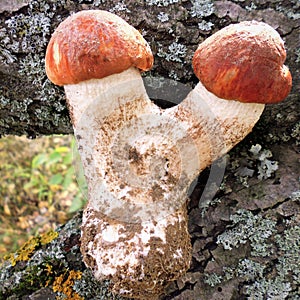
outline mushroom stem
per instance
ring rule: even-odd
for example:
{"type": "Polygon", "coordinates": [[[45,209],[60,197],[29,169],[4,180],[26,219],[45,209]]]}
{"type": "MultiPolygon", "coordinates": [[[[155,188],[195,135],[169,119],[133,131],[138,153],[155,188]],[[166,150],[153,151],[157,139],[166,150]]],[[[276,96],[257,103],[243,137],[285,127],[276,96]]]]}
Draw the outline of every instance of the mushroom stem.
{"type": "Polygon", "coordinates": [[[184,274],[189,267],[192,253],[191,248],[190,237],[187,228],[188,224],[186,202],[181,208],[174,212],[155,222],[134,223],[134,224],[112,219],[98,211],[89,205],[84,211],[82,229],[81,245],[84,261],[92,270],[97,280],[108,279],[112,280],[113,285],[112,288],[114,292],[126,297],[130,297],[140,299],[158,299],[158,295],[163,293],[166,283],[177,279],[184,274]]]}
{"type": "Polygon", "coordinates": [[[132,68],[124,72],[101,79],[85,81],[75,85],[66,85],[65,89],[71,116],[88,187],[89,201],[83,215],[81,246],[84,261],[93,271],[97,279],[110,278],[113,283],[113,291],[128,297],[137,297],[141,299],[156,299],[158,294],[162,293],[166,282],[174,280],[185,273],[189,267],[191,259],[191,245],[187,225],[186,193],[182,193],[178,181],[185,187],[185,176],[180,180],[180,154],[176,146],[177,136],[185,136],[185,132],[176,121],[164,116],[161,110],[151,102],[147,95],[139,72],[132,68]],[[175,189],[180,192],[180,202],[174,201],[175,189]]]}
{"type": "Polygon", "coordinates": [[[113,140],[116,130],[125,126],[128,121],[142,114],[148,113],[157,108],[150,100],[145,90],[140,73],[136,68],[132,67],[120,73],[111,75],[101,79],[93,79],[80,82],[76,84],[69,84],[64,86],[66,96],[75,136],[78,146],[78,151],[80,155],[89,190],[89,201],[93,201],[94,195],[92,191],[92,187],[99,182],[99,175],[103,180],[105,171],[103,170],[109,150],[102,146],[109,137],[113,140]],[[95,166],[95,155],[99,158],[96,161],[100,164],[95,166]]]}
{"type": "Polygon", "coordinates": [[[97,129],[100,125],[94,122],[104,119],[109,115],[116,111],[121,111],[125,120],[132,114],[134,114],[136,109],[139,112],[144,111],[151,102],[147,94],[139,71],[136,68],[132,67],[122,72],[99,79],[92,79],[80,82],[76,84],[69,84],[64,86],[64,87],[72,121],[75,128],[80,124],[80,127],[85,126],[86,117],[93,117],[93,124],[97,129]]]}
{"type": "MultiPolygon", "coordinates": [[[[196,86],[178,106],[168,109],[165,113],[171,118],[177,119],[177,123],[185,124],[186,131],[194,146],[187,149],[183,154],[187,160],[194,162],[189,164],[191,168],[185,171],[192,180],[204,169],[214,161],[225,154],[250,133],[263,112],[265,105],[258,103],[244,103],[237,101],[223,99],[219,98],[205,88],[200,81],[196,86]]],[[[186,143],[186,137],[176,141],[178,145],[186,143]]]]}
{"type": "MultiPolygon", "coordinates": [[[[82,251],[85,263],[92,268],[96,278],[111,278],[114,283],[113,290],[127,297],[151,297],[162,293],[165,280],[171,281],[176,279],[188,269],[191,258],[191,247],[187,224],[186,199],[189,186],[199,172],[209,165],[216,159],[227,152],[250,132],[264,109],[264,104],[249,104],[221,99],[208,92],[200,82],[179,106],[162,111],[143,94],[143,101],[135,104],[134,98],[142,98],[137,90],[143,91],[143,87],[135,88],[130,102],[125,101],[115,109],[109,109],[105,115],[96,116],[97,106],[93,105],[94,122],[96,137],[88,157],[84,154],[90,191],[88,205],[84,212],[82,231],[82,251]],[[124,106],[129,106],[125,113],[124,106]]],[[[106,89],[103,94],[98,94],[96,98],[106,99],[106,89]]],[[[89,147],[86,140],[81,147],[89,147]]]]}

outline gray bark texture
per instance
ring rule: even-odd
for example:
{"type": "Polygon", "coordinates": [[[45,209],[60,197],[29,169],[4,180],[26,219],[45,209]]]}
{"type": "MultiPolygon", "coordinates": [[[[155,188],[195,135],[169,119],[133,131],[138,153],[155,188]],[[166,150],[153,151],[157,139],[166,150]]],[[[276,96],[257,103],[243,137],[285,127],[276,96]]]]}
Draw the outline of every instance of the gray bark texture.
{"type": "MultiPolygon", "coordinates": [[[[146,76],[168,78],[192,87],[197,81],[192,71],[191,60],[198,43],[224,26],[246,20],[264,21],[277,30],[285,41],[287,52],[286,65],[290,68],[293,78],[293,88],[287,99],[280,104],[267,106],[260,120],[251,134],[224,158],[200,174],[189,204],[189,227],[193,248],[193,257],[190,269],[183,277],[169,285],[161,299],[193,300],[220,299],[300,299],[300,189],[299,156],[300,134],[299,110],[300,75],[300,0],[279,1],[275,0],[238,1],[178,0],[112,1],[108,0],[74,1],[69,0],[55,1],[48,0],[22,1],[0,1],[0,135],[26,135],[32,138],[38,135],[59,133],[68,134],[72,133],[63,91],[49,82],[44,71],[44,57],[47,44],[52,32],[62,20],[72,13],[84,9],[104,9],[115,13],[140,30],[150,45],[155,57],[155,66],[146,76]],[[215,186],[214,173],[223,178],[221,185],[215,186]]],[[[78,214],[54,234],[30,241],[0,267],[0,299],[93,299],[122,299],[109,291],[109,282],[96,282],[88,270],[84,267],[79,249],[81,214],[78,214]]]]}

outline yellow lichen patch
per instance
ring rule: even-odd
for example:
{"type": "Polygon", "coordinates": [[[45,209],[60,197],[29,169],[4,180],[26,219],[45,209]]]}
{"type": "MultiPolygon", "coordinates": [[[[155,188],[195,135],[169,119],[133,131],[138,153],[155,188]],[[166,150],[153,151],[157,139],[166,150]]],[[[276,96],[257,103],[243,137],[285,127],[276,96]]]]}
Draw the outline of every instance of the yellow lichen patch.
{"type": "Polygon", "coordinates": [[[41,235],[40,236],[40,240],[42,245],[45,245],[49,243],[53,240],[58,237],[58,232],[54,231],[55,230],[50,230],[50,231],[41,235]]]}
{"type": "Polygon", "coordinates": [[[16,252],[5,257],[3,258],[10,260],[13,267],[14,266],[15,266],[18,261],[25,261],[29,260],[29,259],[39,245],[40,244],[39,237],[33,237],[28,241],[16,252]]]}
{"type": "MultiPolygon", "coordinates": [[[[62,293],[67,297],[62,299],[79,300],[84,300],[83,298],[76,293],[73,289],[74,282],[76,279],[80,279],[82,275],[82,272],[78,271],[71,270],[65,274],[63,274],[55,278],[53,285],[53,291],[62,293]]],[[[57,297],[58,300],[61,297],[57,297]]]]}
{"type": "Polygon", "coordinates": [[[3,258],[11,261],[12,266],[15,266],[18,261],[26,261],[30,259],[30,258],[37,249],[42,245],[48,244],[49,243],[58,236],[58,233],[52,230],[47,233],[45,233],[42,235],[35,237],[33,237],[29,240],[18,250],[14,253],[6,256],[3,258]]]}
{"type": "Polygon", "coordinates": [[[48,264],[46,264],[45,269],[46,273],[47,271],[47,275],[48,275],[52,274],[53,270],[52,265],[48,264]]]}

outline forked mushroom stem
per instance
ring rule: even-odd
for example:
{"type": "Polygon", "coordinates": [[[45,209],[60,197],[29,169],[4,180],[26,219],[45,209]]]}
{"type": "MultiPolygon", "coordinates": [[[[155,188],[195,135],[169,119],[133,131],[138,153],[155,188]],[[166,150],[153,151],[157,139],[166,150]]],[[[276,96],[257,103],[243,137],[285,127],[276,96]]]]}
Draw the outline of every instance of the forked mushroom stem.
{"type": "Polygon", "coordinates": [[[75,85],[65,87],[69,105],[73,107],[72,118],[89,189],[89,203],[84,213],[82,229],[82,244],[81,248],[85,262],[91,268],[98,279],[105,278],[112,278],[114,291],[128,297],[139,297],[154,296],[162,292],[165,281],[175,280],[188,269],[191,257],[191,246],[187,226],[186,198],[189,186],[199,172],[229,150],[249,133],[263,110],[264,104],[247,104],[220,99],[210,93],[199,83],[183,102],[176,107],[163,111],[151,102],[146,93],[140,76],[135,69],[130,69],[122,73],[98,80],[92,80],[75,85]],[[82,108],[79,104],[83,98],[86,102],[82,108]]]}
{"type": "MultiPolygon", "coordinates": [[[[175,107],[163,111],[151,102],[145,90],[139,71],[133,67],[123,72],[101,79],[95,79],[82,82],[75,85],[66,85],[65,90],[82,161],[89,188],[94,190],[96,194],[90,193],[89,201],[99,203],[94,199],[101,192],[96,186],[99,182],[99,175],[103,185],[105,181],[110,184],[110,188],[115,187],[112,191],[119,198],[126,199],[125,203],[142,203],[157,202],[157,198],[153,197],[157,189],[171,194],[166,194],[161,199],[174,197],[176,192],[176,197],[185,198],[189,185],[201,171],[243,139],[251,131],[264,109],[265,104],[245,103],[219,98],[205,89],[201,82],[190,92],[184,101],[175,107]],[[136,176],[135,186],[128,188],[126,196],[124,185],[126,176],[136,176]]],[[[180,207],[183,201],[179,200],[180,205],[175,207],[180,207]]]]}
{"type": "MultiPolygon", "coordinates": [[[[175,180],[166,174],[176,167],[173,163],[179,155],[175,148],[174,140],[168,140],[167,135],[175,129],[173,120],[162,117],[162,111],[150,101],[147,95],[139,72],[133,68],[118,74],[102,79],[85,81],[78,84],[64,86],[69,105],[76,138],[88,185],[89,201],[83,215],[81,249],[85,263],[91,268],[97,279],[111,279],[113,283],[113,291],[129,297],[137,297],[141,299],[154,299],[163,291],[166,281],[172,281],[185,273],[191,262],[191,247],[187,224],[186,196],[167,212],[165,207],[172,206],[171,198],[162,194],[163,189],[170,192],[175,180]],[[168,159],[171,166],[166,166],[168,159]]],[[[182,130],[177,130],[181,137],[185,134],[182,130]]]]}

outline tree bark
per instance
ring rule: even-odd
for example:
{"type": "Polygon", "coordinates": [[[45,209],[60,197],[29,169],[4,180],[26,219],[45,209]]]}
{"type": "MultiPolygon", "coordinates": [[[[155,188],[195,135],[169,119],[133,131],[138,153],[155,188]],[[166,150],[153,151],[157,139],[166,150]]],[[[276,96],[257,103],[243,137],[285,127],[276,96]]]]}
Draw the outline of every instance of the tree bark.
{"type": "MultiPolygon", "coordinates": [[[[155,66],[147,75],[156,78],[169,78],[191,87],[197,82],[191,68],[191,60],[198,43],[219,29],[229,24],[247,20],[257,20],[266,22],[278,31],[285,41],[287,52],[286,65],[290,68],[293,78],[293,88],[287,99],[280,104],[267,106],[261,119],[250,135],[228,154],[223,181],[219,189],[214,188],[214,175],[223,176],[224,162],[219,161],[200,175],[189,204],[189,226],[193,247],[193,258],[191,267],[187,274],[169,286],[161,299],[251,299],[297,299],[300,295],[300,245],[299,241],[300,229],[299,147],[300,141],[299,107],[300,81],[299,1],[260,0],[222,1],[155,0],[137,1],[51,1],[5,1],[0,4],[0,79],[0,135],[12,134],[33,137],[44,134],[72,133],[63,91],[49,82],[44,72],[44,58],[46,46],[51,34],[60,22],[73,12],[85,9],[103,9],[113,11],[141,31],[155,54],[155,66]],[[209,190],[218,190],[213,198],[209,190]]],[[[70,299],[122,299],[109,293],[108,282],[96,282],[83,264],[79,249],[81,217],[80,213],[58,231],[58,238],[54,235],[45,242],[41,239],[32,241],[16,255],[7,260],[0,269],[0,299],[52,299],[65,295],[70,299]],[[20,255],[28,252],[28,257],[20,255]]]]}
{"type": "Polygon", "coordinates": [[[191,60],[198,43],[214,32],[231,23],[247,20],[257,20],[266,22],[276,29],[285,40],[287,51],[287,64],[291,70],[294,80],[292,93],[282,107],[272,108],[275,112],[292,110],[300,89],[299,76],[299,64],[300,60],[299,45],[299,4],[297,0],[292,1],[262,0],[253,2],[249,1],[180,1],[162,0],[128,1],[75,1],[66,0],[60,1],[5,1],[0,3],[0,20],[1,24],[0,39],[0,135],[9,134],[35,136],[41,134],[68,133],[72,132],[64,97],[63,89],[55,86],[49,82],[45,74],[44,63],[45,50],[51,34],[60,22],[72,13],[84,9],[103,9],[112,11],[122,17],[142,32],[145,38],[149,42],[155,57],[155,64],[152,70],[148,75],[174,79],[192,86],[197,81],[192,71],[191,60]]]}

